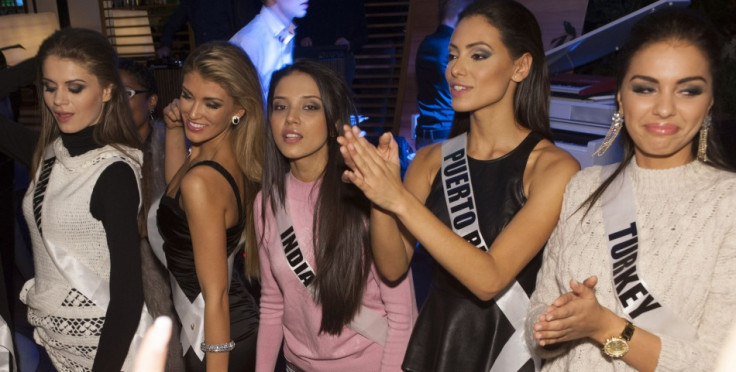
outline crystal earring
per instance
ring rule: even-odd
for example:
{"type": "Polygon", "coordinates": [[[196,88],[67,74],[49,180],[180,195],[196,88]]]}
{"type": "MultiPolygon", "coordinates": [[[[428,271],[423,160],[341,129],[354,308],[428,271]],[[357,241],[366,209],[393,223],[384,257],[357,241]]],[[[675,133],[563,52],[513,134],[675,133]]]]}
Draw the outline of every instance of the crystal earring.
{"type": "Polygon", "coordinates": [[[236,116],[233,116],[231,120],[231,122],[233,126],[237,126],[238,125],[240,121],[240,117],[236,116]]]}
{"type": "Polygon", "coordinates": [[[615,111],[612,116],[612,123],[601,145],[593,155],[601,157],[613,143],[615,140],[623,125],[624,120],[623,115],[620,111],[615,111]]]}
{"type": "Polygon", "coordinates": [[[707,138],[709,129],[711,126],[712,120],[710,114],[705,117],[705,118],[699,134],[699,138],[697,156],[698,159],[704,162],[708,162],[707,151],[707,138]]]}

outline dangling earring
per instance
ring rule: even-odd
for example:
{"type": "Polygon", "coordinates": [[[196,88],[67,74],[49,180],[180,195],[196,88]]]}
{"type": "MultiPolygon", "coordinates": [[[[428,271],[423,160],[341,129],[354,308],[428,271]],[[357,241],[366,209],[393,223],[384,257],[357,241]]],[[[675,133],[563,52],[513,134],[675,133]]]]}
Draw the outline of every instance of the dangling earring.
{"type": "Polygon", "coordinates": [[[622,112],[617,111],[612,114],[612,124],[603,141],[600,147],[595,151],[594,155],[601,157],[613,143],[617,136],[623,126],[624,119],[622,112]]]}
{"type": "Polygon", "coordinates": [[[237,126],[238,125],[240,121],[240,117],[236,116],[233,116],[231,120],[231,122],[233,126],[237,126]]]}
{"type": "Polygon", "coordinates": [[[707,138],[709,129],[711,125],[712,121],[710,114],[708,114],[705,118],[699,134],[699,139],[697,157],[700,160],[704,162],[708,162],[707,151],[707,138]]]}

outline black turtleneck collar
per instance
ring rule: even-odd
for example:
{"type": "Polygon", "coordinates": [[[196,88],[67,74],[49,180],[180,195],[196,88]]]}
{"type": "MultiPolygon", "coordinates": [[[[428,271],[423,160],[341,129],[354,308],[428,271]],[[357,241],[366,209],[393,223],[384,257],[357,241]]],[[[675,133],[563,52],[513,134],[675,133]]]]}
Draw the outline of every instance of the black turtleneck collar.
{"type": "Polygon", "coordinates": [[[76,133],[61,133],[61,139],[64,146],[71,156],[77,156],[85,153],[90,150],[102,147],[102,145],[96,143],[93,136],[95,126],[92,125],[76,133]]]}

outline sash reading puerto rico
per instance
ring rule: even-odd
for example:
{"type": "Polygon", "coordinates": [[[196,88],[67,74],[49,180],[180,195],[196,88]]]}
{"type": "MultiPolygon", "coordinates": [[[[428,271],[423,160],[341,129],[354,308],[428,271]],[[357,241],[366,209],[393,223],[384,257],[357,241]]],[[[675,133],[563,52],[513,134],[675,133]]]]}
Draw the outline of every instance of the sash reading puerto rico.
{"type": "MultiPolygon", "coordinates": [[[[443,143],[442,148],[442,156],[441,175],[445,201],[449,215],[452,230],[467,241],[486,253],[490,247],[484,240],[480,230],[475,200],[468,165],[466,148],[467,134],[463,133],[443,143]]],[[[514,333],[506,342],[491,368],[490,372],[503,371],[517,371],[532,358],[536,372],[541,368],[541,360],[529,351],[524,340],[524,321],[529,305],[529,297],[515,278],[505,289],[494,298],[497,305],[514,328],[514,333]]]]}
{"type": "MultiPolygon", "coordinates": [[[[612,267],[613,288],[617,298],[623,310],[634,322],[639,327],[655,334],[663,334],[682,339],[691,339],[695,337],[697,332],[694,327],[677,316],[657,300],[651,290],[640,275],[637,264],[640,253],[639,247],[642,243],[639,239],[639,235],[636,220],[636,204],[631,178],[628,174],[628,166],[618,175],[601,196],[602,209],[606,235],[607,254],[610,258],[612,267]]],[[[618,163],[603,168],[600,177],[604,180],[613,173],[618,163]]]]}

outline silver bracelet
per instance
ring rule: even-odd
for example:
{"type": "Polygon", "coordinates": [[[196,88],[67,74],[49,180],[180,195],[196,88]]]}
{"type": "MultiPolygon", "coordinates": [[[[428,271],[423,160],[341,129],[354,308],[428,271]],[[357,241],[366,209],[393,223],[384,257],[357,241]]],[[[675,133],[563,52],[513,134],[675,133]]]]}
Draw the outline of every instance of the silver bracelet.
{"type": "Polygon", "coordinates": [[[217,353],[228,352],[233,350],[235,346],[235,342],[231,340],[227,343],[221,344],[207,344],[202,342],[200,346],[201,351],[206,352],[204,353],[210,352],[217,353]]]}

